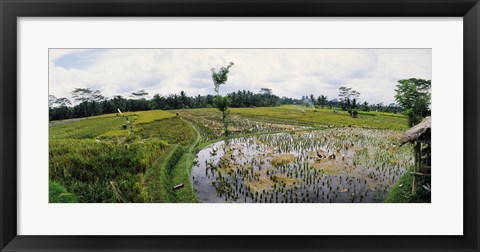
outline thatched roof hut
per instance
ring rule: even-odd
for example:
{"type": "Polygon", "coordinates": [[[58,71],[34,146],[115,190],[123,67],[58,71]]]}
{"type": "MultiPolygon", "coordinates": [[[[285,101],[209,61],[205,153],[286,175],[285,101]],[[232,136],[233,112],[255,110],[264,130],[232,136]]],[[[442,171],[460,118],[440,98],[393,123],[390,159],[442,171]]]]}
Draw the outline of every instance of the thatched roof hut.
{"type": "Polygon", "coordinates": [[[431,139],[431,118],[432,117],[428,116],[420,123],[407,130],[403,135],[401,141],[402,145],[408,142],[411,142],[418,141],[426,143],[430,143],[431,139]]]}

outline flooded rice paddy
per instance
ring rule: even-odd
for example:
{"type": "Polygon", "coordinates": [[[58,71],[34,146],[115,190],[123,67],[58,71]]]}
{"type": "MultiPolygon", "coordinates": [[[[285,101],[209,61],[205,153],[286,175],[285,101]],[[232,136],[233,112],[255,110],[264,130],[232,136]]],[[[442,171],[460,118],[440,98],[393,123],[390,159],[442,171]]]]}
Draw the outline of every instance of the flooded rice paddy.
{"type": "Polygon", "coordinates": [[[321,130],[259,135],[220,141],[209,146],[198,153],[192,169],[192,182],[200,202],[296,203],[337,203],[382,202],[388,192],[413,162],[413,154],[411,145],[399,146],[400,132],[395,131],[351,128],[334,128],[321,130]]]}

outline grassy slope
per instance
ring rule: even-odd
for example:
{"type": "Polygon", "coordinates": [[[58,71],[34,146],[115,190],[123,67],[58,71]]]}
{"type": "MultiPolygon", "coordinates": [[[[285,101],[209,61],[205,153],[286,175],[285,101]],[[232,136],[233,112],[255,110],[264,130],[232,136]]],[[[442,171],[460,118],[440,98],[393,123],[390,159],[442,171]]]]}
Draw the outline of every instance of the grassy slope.
{"type": "Polygon", "coordinates": [[[160,182],[163,188],[162,193],[162,198],[165,200],[162,202],[176,202],[176,196],[173,187],[175,185],[173,181],[173,177],[177,166],[185,153],[185,147],[180,145],[176,145],[173,150],[169,155],[164,163],[161,168],[160,173],[161,171],[160,182]]]}
{"type": "Polygon", "coordinates": [[[257,108],[232,108],[231,110],[232,114],[238,114],[244,116],[256,118],[261,118],[263,120],[272,118],[275,121],[286,123],[298,124],[299,123],[314,126],[328,125],[337,126],[357,126],[361,127],[400,130],[404,130],[407,129],[407,120],[403,115],[371,112],[361,112],[356,119],[351,117],[344,111],[339,111],[336,114],[333,110],[327,109],[316,109],[316,113],[313,108],[307,108],[297,105],[286,105],[288,106],[257,108]]]}
{"type": "Polygon", "coordinates": [[[429,177],[417,177],[416,195],[412,195],[412,185],[413,177],[410,173],[412,170],[412,166],[398,181],[392,189],[387,195],[385,199],[385,203],[427,203],[431,202],[431,194],[422,187],[422,185],[431,184],[429,177]]]}
{"type": "Polygon", "coordinates": [[[163,181],[165,174],[162,173],[167,162],[172,156],[172,154],[175,149],[176,145],[170,145],[166,147],[166,151],[164,155],[160,155],[158,158],[145,173],[144,182],[144,186],[147,193],[147,202],[169,202],[169,196],[164,184],[163,181]]]}
{"type": "Polygon", "coordinates": [[[157,138],[141,142],[136,139],[121,142],[111,141],[105,141],[97,142],[91,139],[60,139],[50,140],[49,153],[49,177],[51,181],[56,181],[68,190],[78,196],[80,202],[143,202],[144,198],[142,186],[143,182],[143,175],[157,157],[165,152],[166,143],[157,138]]]}
{"type": "MultiPolygon", "coordinates": [[[[326,109],[319,109],[307,108],[297,105],[287,105],[279,107],[239,108],[231,108],[230,118],[234,119],[231,125],[233,131],[235,127],[237,131],[232,133],[236,135],[248,133],[251,128],[255,129],[256,125],[265,126],[266,122],[271,129],[263,129],[258,132],[267,132],[280,129],[273,124],[280,125],[305,126],[317,128],[326,127],[359,127],[398,130],[402,131],[407,129],[407,120],[405,116],[397,114],[370,112],[360,112],[357,119],[350,117],[347,112],[343,111],[336,113],[332,110],[326,109]]],[[[220,114],[217,109],[209,108],[198,109],[176,110],[181,116],[193,122],[199,129],[203,139],[210,140],[214,140],[222,137],[223,131],[223,127],[220,114]]]]}
{"type": "Polygon", "coordinates": [[[143,111],[123,114],[129,117],[130,124],[127,126],[134,126],[134,134],[130,134],[128,130],[123,130],[122,125],[127,122],[125,117],[114,114],[104,115],[66,123],[52,123],[50,129],[50,179],[53,184],[51,192],[64,190],[75,193],[80,202],[116,202],[169,201],[165,192],[159,189],[155,182],[160,180],[161,169],[176,145],[189,142],[195,135],[194,130],[172,113],[164,111],[143,111]],[[167,145],[163,140],[168,141],[172,145],[167,145]]]}
{"type": "Polygon", "coordinates": [[[198,201],[192,184],[190,180],[190,176],[194,161],[196,157],[195,152],[195,148],[199,145],[201,141],[201,137],[199,132],[192,123],[185,121],[195,132],[195,138],[189,143],[187,148],[185,148],[185,153],[177,164],[174,171],[173,170],[172,179],[173,185],[184,184],[182,188],[175,190],[175,202],[196,202],[198,201]]]}

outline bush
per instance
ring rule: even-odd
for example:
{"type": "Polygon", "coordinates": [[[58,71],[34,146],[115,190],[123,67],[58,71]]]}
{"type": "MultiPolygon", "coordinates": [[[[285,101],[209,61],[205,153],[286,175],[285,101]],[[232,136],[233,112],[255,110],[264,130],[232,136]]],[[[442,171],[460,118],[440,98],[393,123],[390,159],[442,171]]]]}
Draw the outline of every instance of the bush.
{"type": "Polygon", "coordinates": [[[68,193],[64,187],[59,184],[55,182],[49,182],[49,202],[52,203],[74,203],[78,202],[78,201],[77,197],[73,194],[72,193],[68,193]]]}
{"type": "Polygon", "coordinates": [[[392,189],[387,195],[385,199],[386,203],[431,203],[431,193],[422,186],[431,185],[431,177],[425,176],[417,177],[416,182],[416,192],[414,196],[412,193],[412,186],[413,176],[409,173],[413,171],[413,167],[410,167],[405,173],[398,181],[392,189]]]}
{"type": "Polygon", "coordinates": [[[352,112],[352,116],[353,118],[357,118],[358,112],[357,110],[353,110],[352,112]]]}

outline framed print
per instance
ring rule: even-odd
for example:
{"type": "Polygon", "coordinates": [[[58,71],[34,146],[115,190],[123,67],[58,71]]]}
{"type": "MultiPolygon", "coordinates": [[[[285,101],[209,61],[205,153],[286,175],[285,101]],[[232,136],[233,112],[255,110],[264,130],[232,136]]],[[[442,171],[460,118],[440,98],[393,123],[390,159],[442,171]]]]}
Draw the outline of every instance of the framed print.
{"type": "Polygon", "coordinates": [[[479,251],[478,200],[478,121],[479,1],[384,1],[380,2],[278,1],[257,2],[213,1],[145,1],[39,1],[2,1],[1,136],[1,251],[90,250],[180,250],[184,251],[209,250],[363,250],[430,251],[434,250],[479,251]]]}

